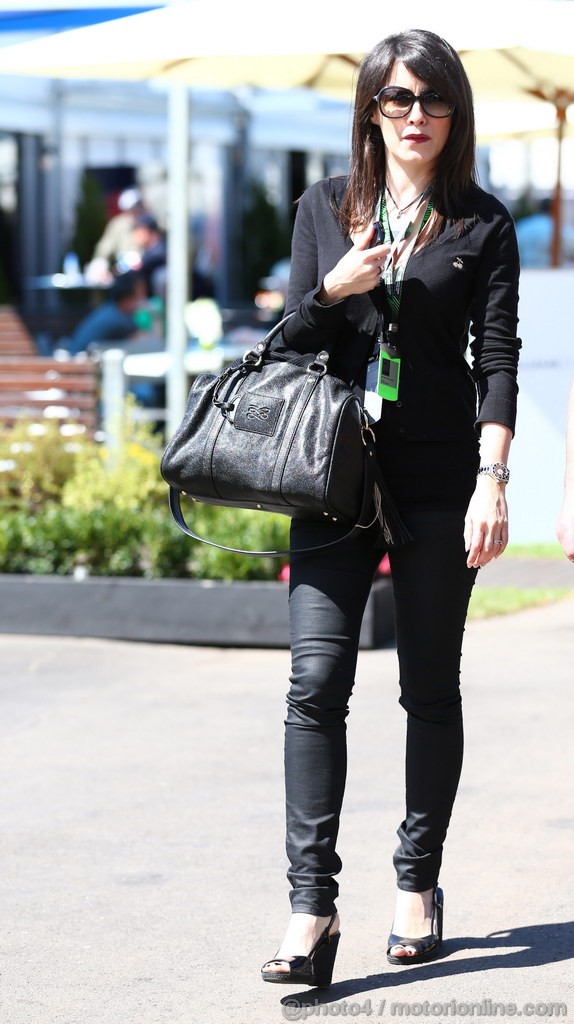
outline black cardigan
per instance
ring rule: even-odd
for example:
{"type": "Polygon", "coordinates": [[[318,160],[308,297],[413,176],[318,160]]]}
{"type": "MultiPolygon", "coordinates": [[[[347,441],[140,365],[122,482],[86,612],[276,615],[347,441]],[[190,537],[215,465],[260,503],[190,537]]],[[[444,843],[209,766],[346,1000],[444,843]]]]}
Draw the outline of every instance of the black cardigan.
{"type": "MultiPolygon", "coordinates": [[[[516,338],[519,264],[514,224],[506,208],[493,196],[473,186],[463,207],[464,233],[455,238],[455,226],[447,224],[439,237],[411,255],[404,280],[399,321],[399,343],[402,360],[399,402],[384,402],[380,428],[386,438],[409,441],[476,441],[476,424],[490,420],[515,429],[517,388],[516,379],[520,341],[516,338]],[[471,332],[472,371],[464,355],[467,347],[469,323],[471,332]]],[[[298,207],[292,243],[292,263],[286,311],[297,311],[284,328],[282,349],[307,353],[335,343],[331,370],[351,383],[361,382],[376,332],[377,313],[372,294],[356,295],[329,306],[319,304],[317,297],[324,277],[353,245],[343,232],[332,206],[340,207],[347,184],[346,177],[321,180],[305,192],[298,207]]]]}

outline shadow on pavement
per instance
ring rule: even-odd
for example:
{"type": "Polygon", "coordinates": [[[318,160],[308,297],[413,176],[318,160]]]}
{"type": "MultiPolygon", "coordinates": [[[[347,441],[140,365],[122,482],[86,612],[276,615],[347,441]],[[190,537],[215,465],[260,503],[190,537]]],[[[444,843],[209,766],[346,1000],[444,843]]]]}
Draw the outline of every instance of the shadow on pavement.
{"type": "MultiPolygon", "coordinates": [[[[447,940],[443,943],[443,957],[429,964],[404,967],[390,967],[380,974],[344,980],[332,984],[328,990],[316,989],[293,992],[280,1001],[287,1007],[289,1003],[305,1006],[334,1002],[347,997],[380,989],[396,988],[432,978],[445,978],[501,968],[505,970],[537,966],[572,959],[574,955],[574,921],[568,922],[536,925],[497,931],[482,938],[472,937],[460,937],[447,940]],[[462,950],[477,950],[483,948],[490,950],[487,955],[449,961],[445,959],[449,954],[462,950]],[[503,951],[509,947],[514,951],[509,953],[503,951]],[[524,947],[516,951],[517,946],[524,947]]],[[[381,942],[380,958],[386,963],[384,946],[381,942]]]]}

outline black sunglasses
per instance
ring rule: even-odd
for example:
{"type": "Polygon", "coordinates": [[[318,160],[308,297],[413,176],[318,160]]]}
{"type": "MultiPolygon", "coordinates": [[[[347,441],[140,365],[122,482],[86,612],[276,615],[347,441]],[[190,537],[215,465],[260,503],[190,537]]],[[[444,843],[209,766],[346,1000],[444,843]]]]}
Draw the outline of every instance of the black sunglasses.
{"type": "Polygon", "coordinates": [[[417,96],[411,90],[395,86],[388,86],[381,89],[374,98],[382,115],[388,118],[400,118],[409,114],[414,104],[418,100],[424,113],[433,118],[443,118],[451,116],[455,109],[455,105],[442,98],[435,90],[427,89],[417,96]]]}

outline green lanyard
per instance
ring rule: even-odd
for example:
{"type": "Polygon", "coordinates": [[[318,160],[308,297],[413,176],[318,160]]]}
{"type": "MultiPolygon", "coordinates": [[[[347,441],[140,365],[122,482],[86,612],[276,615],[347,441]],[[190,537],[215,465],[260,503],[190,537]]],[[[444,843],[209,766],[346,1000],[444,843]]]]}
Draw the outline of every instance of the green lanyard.
{"type": "Polygon", "coordinates": [[[384,190],[380,202],[380,221],[383,226],[385,243],[391,244],[391,249],[381,275],[381,280],[384,285],[391,313],[391,320],[387,329],[391,336],[389,340],[391,344],[398,330],[398,323],[404,277],[408,263],[414,249],[418,236],[428,222],[433,210],[433,203],[431,198],[424,212],[423,217],[415,237],[411,238],[407,258],[403,260],[399,266],[395,267],[393,259],[399,244],[410,237],[412,233],[413,221],[408,221],[403,233],[395,240],[392,233],[389,219],[384,190]]]}

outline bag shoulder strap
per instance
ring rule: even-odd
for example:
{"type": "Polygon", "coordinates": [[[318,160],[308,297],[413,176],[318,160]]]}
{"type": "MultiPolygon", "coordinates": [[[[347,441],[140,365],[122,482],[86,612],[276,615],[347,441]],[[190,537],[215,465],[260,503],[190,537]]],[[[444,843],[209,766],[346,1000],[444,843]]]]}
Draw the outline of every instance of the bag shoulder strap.
{"type": "Polygon", "coordinates": [[[373,502],[373,493],[379,473],[373,446],[370,442],[366,442],[364,455],[365,461],[365,468],[362,507],[357,521],[343,536],[331,541],[311,547],[264,551],[258,551],[232,548],[198,535],[190,529],[185,519],[181,506],[181,497],[180,492],[171,486],[169,490],[169,504],[171,513],[176,524],[182,531],[193,539],[227,552],[258,557],[268,557],[287,556],[296,553],[308,553],[332,547],[349,539],[360,531],[372,527],[380,516],[375,502],[375,514],[369,519],[373,502]]]}

